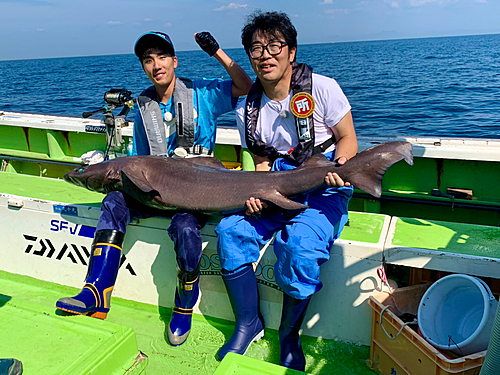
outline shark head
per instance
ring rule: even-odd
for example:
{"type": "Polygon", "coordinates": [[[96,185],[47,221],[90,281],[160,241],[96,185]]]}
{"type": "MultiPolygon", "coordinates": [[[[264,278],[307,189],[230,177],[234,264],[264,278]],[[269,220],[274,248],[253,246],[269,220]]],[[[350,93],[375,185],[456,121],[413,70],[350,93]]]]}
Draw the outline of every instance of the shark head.
{"type": "Polygon", "coordinates": [[[120,179],[120,174],[117,168],[112,164],[105,162],[91,165],[83,166],[76,168],[72,171],[67,173],[63,176],[64,180],[74,185],[85,188],[89,190],[101,193],[107,193],[112,190],[115,185],[120,179]]]}

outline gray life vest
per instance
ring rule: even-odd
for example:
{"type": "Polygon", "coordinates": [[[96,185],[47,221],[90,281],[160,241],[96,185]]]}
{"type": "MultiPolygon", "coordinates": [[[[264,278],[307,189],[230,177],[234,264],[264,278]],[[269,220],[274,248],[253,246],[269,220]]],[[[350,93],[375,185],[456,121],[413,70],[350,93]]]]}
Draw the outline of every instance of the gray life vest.
{"type": "MultiPolygon", "coordinates": [[[[335,142],[335,137],[333,136],[322,144],[314,147],[315,140],[313,114],[306,118],[299,118],[294,115],[299,140],[299,144],[293,148],[286,154],[279,153],[275,148],[255,138],[255,131],[257,124],[263,90],[260,80],[257,78],[248,95],[246,100],[245,113],[245,138],[248,149],[254,154],[258,156],[268,157],[272,161],[281,157],[294,162],[300,165],[312,155],[323,152],[335,142]]],[[[293,95],[302,92],[312,95],[312,68],[305,64],[297,63],[292,63],[292,72],[291,87],[293,95]]]]}
{"type": "MultiPolygon", "coordinates": [[[[184,78],[177,77],[173,94],[174,107],[176,123],[176,132],[177,146],[186,150],[188,154],[211,154],[211,151],[204,148],[199,145],[194,145],[194,141],[195,131],[193,110],[194,106],[193,101],[193,85],[191,80],[184,78]]],[[[144,126],[148,141],[151,155],[168,156],[168,149],[165,130],[161,109],[156,99],[156,91],[154,86],[152,86],[142,92],[137,99],[138,106],[142,117],[144,126]]]]}

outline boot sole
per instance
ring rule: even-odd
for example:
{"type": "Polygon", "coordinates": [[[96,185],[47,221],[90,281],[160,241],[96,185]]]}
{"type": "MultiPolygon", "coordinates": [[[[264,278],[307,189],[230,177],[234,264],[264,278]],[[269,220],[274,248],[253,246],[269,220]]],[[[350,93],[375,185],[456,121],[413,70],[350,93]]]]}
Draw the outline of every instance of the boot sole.
{"type": "MultiPolygon", "coordinates": [[[[230,352],[242,355],[244,356],[253,342],[255,342],[263,338],[265,331],[264,333],[264,329],[263,329],[258,333],[256,334],[248,344],[243,353],[237,353],[233,351],[228,351],[228,353],[230,352]]],[[[218,361],[222,361],[223,359],[224,358],[220,358],[218,353],[217,352],[217,357],[218,361]]],[[[227,353],[226,354],[227,356],[227,353]]]]}
{"type": "Polygon", "coordinates": [[[264,329],[258,333],[250,342],[242,355],[245,355],[252,343],[257,341],[263,338],[264,336],[264,329]]]}
{"type": "Polygon", "coordinates": [[[92,311],[84,313],[75,311],[68,309],[59,307],[55,307],[58,309],[67,312],[77,315],[85,315],[90,317],[99,319],[103,320],[107,318],[107,314],[106,312],[102,312],[92,311]]]}

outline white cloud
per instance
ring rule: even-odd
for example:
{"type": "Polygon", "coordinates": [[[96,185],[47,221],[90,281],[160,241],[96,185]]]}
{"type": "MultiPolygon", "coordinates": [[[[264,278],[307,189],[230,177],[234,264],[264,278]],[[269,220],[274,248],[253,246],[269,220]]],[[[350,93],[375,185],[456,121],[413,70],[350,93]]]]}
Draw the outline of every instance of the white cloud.
{"type": "Polygon", "coordinates": [[[428,3],[439,1],[440,0],[410,0],[409,2],[411,6],[420,6],[425,4],[428,3]]]}
{"type": "Polygon", "coordinates": [[[399,3],[395,1],[391,3],[391,7],[394,8],[399,8],[399,3]]]}
{"type": "Polygon", "coordinates": [[[226,6],[222,6],[219,8],[214,9],[214,11],[218,11],[233,10],[241,8],[246,8],[247,6],[247,4],[242,4],[230,3],[230,4],[226,6]]]}
{"type": "Polygon", "coordinates": [[[153,21],[153,19],[151,18],[145,18],[144,21],[147,22],[153,21]]]}
{"type": "Polygon", "coordinates": [[[475,0],[475,2],[480,3],[488,3],[488,0],[475,0]]]}
{"type": "Polygon", "coordinates": [[[318,3],[321,4],[333,4],[333,0],[323,0],[325,1],[318,3]]]}
{"type": "Polygon", "coordinates": [[[44,29],[42,28],[37,28],[36,30],[39,32],[44,31],[44,29]]]}
{"type": "Polygon", "coordinates": [[[348,10],[346,9],[329,9],[324,11],[326,12],[324,13],[329,14],[344,13],[348,13],[348,10]]]}
{"type": "Polygon", "coordinates": [[[168,22],[165,24],[163,25],[166,27],[172,27],[172,23],[168,22]]]}
{"type": "Polygon", "coordinates": [[[108,21],[107,24],[110,25],[118,25],[122,23],[119,21],[108,21]]]}

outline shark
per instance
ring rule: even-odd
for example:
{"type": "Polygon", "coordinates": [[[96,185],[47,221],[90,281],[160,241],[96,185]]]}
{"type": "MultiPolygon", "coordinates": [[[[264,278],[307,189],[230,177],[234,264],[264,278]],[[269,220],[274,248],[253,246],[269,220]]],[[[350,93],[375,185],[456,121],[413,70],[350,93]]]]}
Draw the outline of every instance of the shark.
{"type": "Polygon", "coordinates": [[[413,165],[412,144],[405,141],[396,141],[377,144],[359,153],[342,165],[330,161],[322,154],[314,155],[294,170],[270,172],[233,170],[226,169],[218,159],[211,157],[173,158],[149,155],[120,157],[95,164],[78,167],[63,176],[65,181],[89,190],[106,194],[112,191],[119,191],[130,196],[147,206],[162,210],[178,210],[216,214],[229,214],[245,209],[247,199],[253,197],[289,212],[307,209],[306,205],[293,201],[294,196],[327,186],[324,180],[328,172],[337,173],[344,181],[349,182],[356,188],[380,198],[382,192],[382,180],[387,168],[404,159],[408,164],[413,165]]]}

